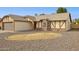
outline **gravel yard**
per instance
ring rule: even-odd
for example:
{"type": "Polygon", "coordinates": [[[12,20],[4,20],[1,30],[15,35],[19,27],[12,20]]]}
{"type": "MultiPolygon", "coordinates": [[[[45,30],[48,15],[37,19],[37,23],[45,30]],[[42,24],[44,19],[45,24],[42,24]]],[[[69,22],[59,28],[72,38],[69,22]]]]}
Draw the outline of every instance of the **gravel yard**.
{"type": "MultiPolygon", "coordinates": [[[[3,51],[1,50],[8,51],[79,51],[79,31],[70,31],[66,32],[61,32],[62,36],[57,38],[54,38],[50,40],[41,40],[43,39],[39,40],[34,40],[20,41],[16,40],[18,41],[14,40],[5,40],[6,37],[10,35],[17,34],[19,34],[17,33],[6,33],[8,32],[4,33],[0,33],[0,50],[3,51]]],[[[32,32],[22,32],[22,33],[18,33],[20,34],[26,33],[27,34],[28,34],[32,32]]]]}

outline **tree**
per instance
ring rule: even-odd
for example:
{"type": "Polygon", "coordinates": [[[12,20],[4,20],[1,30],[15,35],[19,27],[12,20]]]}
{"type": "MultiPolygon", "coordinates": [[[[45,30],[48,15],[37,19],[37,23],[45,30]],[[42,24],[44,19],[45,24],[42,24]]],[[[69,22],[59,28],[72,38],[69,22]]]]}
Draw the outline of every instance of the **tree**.
{"type": "Polygon", "coordinates": [[[77,19],[75,19],[75,24],[79,24],[79,18],[77,19]]]}
{"type": "Polygon", "coordinates": [[[35,16],[38,16],[37,12],[36,14],[35,12],[35,16]]]}
{"type": "Polygon", "coordinates": [[[67,13],[67,9],[62,7],[60,7],[57,9],[57,13],[67,13]]]}

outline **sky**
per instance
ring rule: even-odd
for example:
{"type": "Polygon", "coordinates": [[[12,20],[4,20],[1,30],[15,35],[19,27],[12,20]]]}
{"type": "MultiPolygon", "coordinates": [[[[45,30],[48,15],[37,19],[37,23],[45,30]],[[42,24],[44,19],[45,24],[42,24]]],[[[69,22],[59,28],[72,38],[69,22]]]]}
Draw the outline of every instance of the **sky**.
{"type": "MultiPolygon", "coordinates": [[[[42,14],[42,13],[47,14],[56,13],[56,11],[58,7],[0,7],[0,16],[1,18],[6,15],[11,14],[19,15],[24,16],[29,15],[42,14]]],[[[71,15],[72,19],[79,18],[79,7],[66,7],[68,12],[72,14],[71,15]]]]}

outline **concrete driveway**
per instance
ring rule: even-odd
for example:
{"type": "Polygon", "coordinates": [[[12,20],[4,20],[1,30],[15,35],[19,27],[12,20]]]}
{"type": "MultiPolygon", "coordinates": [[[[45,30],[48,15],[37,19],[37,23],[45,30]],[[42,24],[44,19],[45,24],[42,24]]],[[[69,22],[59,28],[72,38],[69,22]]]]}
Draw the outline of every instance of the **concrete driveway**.
{"type": "MultiPolygon", "coordinates": [[[[15,41],[5,40],[5,36],[6,37],[9,35],[17,34],[19,33],[7,33],[9,32],[4,33],[0,33],[0,49],[1,51],[4,50],[8,51],[6,50],[13,51],[79,51],[79,31],[67,31],[69,32],[64,32],[60,33],[62,34],[62,37],[54,38],[56,39],[46,40],[36,40],[22,41],[15,41]]],[[[27,34],[32,32],[21,32],[18,34],[21,34],[26,33],[27,34]]]]}

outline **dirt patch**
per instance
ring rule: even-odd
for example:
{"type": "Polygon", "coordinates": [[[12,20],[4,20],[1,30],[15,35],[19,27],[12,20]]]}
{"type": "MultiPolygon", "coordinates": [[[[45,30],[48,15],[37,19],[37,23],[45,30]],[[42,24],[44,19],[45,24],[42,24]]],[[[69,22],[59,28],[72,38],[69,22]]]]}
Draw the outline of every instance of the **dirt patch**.
{"type": "Polygon", "coordinates": [[[60,36],[62,35],[58,33],[46,32],[38,32],[40,33],[36,33],[24,34],[19,34],[8,36],[7,40],[35,40],[48,39],[52,39],[60,36]]]}

